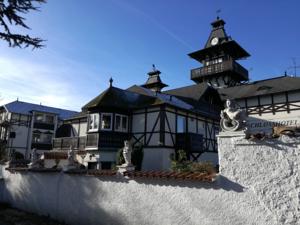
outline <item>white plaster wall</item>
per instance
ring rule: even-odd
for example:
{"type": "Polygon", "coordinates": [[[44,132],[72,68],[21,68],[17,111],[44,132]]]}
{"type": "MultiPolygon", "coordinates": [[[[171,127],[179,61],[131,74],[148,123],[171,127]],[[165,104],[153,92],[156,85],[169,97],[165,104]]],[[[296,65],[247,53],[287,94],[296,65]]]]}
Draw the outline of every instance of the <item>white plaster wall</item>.
{"type": "Polygon", "coordinates": [[[199,162],[207,161],[210,162],[215,166],[219,164],[218,153],[216,152],[204,152],[198,159],[199,162]]]}
{"type": "Polygon", "coordinates": [[[14,147],[21,148],[25,148],[25,150],[27,145],[28,131],[28,127],[24,126],[22,126],[12,125],[11,130],[12,128],[12,131],[16,132],[16,137],[14,139],[10,138],[10,144],[12,143],[11,147],[14,148],[14,147]]]}
{"type": "MultiPolygon", "coordinates": [[[[154,126],[156,121],[157,121],[157,118],[159,114],[158,112],[151,112],[153,113],[148,113],[147,116],[147,130],[148,132],[152,132],[152,130],[154,126]]],[[[159,131],[160,129],[160,119],[158,119],[158,121],[155,127],[154,131],[159,131]]]]}
{"type": "Polygon", "coordinates": [[[78,135],[79,131],[78,133],[79,129],[79,123],[72,123],[73,131],[75,132],[75,136],[79,136],[78,135]]]}
{"type": "Polygon", "coordinates": [[[116,162],[117,158],[117,152],[107,152],[101,151],[100,154],[100,161],[103,162],[116,162]]]}
{"type": "Polygon", "coordinates": [[[148,179],[128,180],[124,178],[100,177],[92,177],[73,175],[66,175],[62,173],[17,173],[11,174],[6,171],[5,182],[1,184],[3,191],[0,196],[1,200],[11,203],[14,207],[44,215],[49,215],[53,218],[60,220],[72,225],[99,225],[104,224],[127,225],[201,225],[272,225],[276,224],[267,209],[262,205],[253,191],[244,188],[239,184],[231,181],[224,177],[219,177],[217,181],[211,184],[200,182],[148,179]]]}
{"type": "Polygon", "coordinates": [[[87,132],[87,122],[83,122],[81,123],[80,124],[80,129],[79,136],[86,136],[87,132]]]}
{"type": "MultiPolygon", "coordinates": [[[[171,131],[171,132],[175,133],[176,131],[175,127],[176,125],[175,126],[176,121],[175,123],[176,120],[175,113],[166,112],[166,116],[168,119],[171,131]]],[[[168,126],[166,123],[165,128],[167,130],[168,130],[168,126]]]]}
{"type": "Polygon", "coordinates": [[[136,114],[138,115],[133,115],[132,122],[132,130],[133,134],[135,132],[144,132],[145,120],[145,115],[143,114],[136,114]]]}
{"type": "Polygon", "coordinates": [[[300,224],[300,179],[299,175],[300,151],[300,140],[295,138],[293,139],[283,136],[279,139],[267,139],[264,141],[253,142],[246,140],[243,136],[227,137],[222,136],[218,138],[220,167],[220,172],[229,179],[245,187],[246,192],[251,192],[253,196],[251,201],[257,201],[259,206],[264,208],[266,221],[273,221],[273,224],[300,224]]]}
{"type": "Polygon", "coordinates": [[[197,133],[196,125],[197,121],[196,119],[192,118],[189,117],[188,120],[188,129],[190,130],[187,130],[191,133],[197,133]]]}
{"type": "Polygon", "coordinates": [[[164,148],[143,148],[144,154],[142,166],[142,170],[148,171],[153,170],[169,170],[170,168],[171,163],[170,158],[170,154],[174,153],[175,152],[174,149],[164,148]]]}
{"type": "Polygon", "coordinates": [[[57,164],[55,159],[47,159],[45,160],[44,161],[44,167],[47,168],[52,168],[57,165],[58,168],[62,168],[68,164],[68,160],[63,159],[56,161],[58,162],[57,164]]]}

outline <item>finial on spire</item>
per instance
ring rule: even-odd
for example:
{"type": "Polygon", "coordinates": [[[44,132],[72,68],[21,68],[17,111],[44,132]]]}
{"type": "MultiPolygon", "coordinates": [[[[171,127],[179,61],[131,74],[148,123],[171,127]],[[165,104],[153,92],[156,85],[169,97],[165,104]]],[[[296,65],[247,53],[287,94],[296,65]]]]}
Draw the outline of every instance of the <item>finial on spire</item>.
{"type": "Polygon", "coordinates": [[[221,13],[221,9],[217,9],[219,10],[216,10],[217,18],[218,21],[220,19],[219,14],[221,13]]]}
{"type": "Polygon", "coordinates": [[[112,87],[112,85],[113,81],[112,76],[109,80],[110,87],[112,87]]]}
{"type": "Polygon", "coordinates": [[[155,64],[152,64],[153,71],[157,71],[156,70],[155,64]]]}

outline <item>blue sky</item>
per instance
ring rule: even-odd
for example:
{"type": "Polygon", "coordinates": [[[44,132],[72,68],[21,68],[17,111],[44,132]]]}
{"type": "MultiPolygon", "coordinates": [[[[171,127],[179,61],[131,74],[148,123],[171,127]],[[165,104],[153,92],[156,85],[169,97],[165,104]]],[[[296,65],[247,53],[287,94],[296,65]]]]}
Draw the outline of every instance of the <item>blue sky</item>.
{"type": "MultiPolygon", "coordinates": [[[[146,80],[152,64],[162,71],[161,79],[172,88],[193,84],[190,80],[190,70],[201,65],[186,55],[203,47],[208,37],[211,28],[210,24],[216,17],[216,10],[221,9],[220,15],[226,22],[226,31],[250,53],[252,57],[239,62],[246,68],[250,70],[250,80],[257,80],[282,75],[284,71],[293,72],[289,67],[293,65],[292,57],[300,66],[300,0],[294,0],[238,0],[150,0],[85,0],[48,0],[47,4],[42,5],[40,12],[31,13],[26,16],[28,25],[33,29],[27,33],[46,39],[46,47],[40,50],[9,48],[5,42],[0,41],[0,105],[18,98],[23,101],[78,110],[86,103],[108,87],[108,80],[112,75],[115,87],[126,88],[134,84],[143,84],[146,80]]],[[[297,72],[300,76],[300,67],[297,72]]]]}

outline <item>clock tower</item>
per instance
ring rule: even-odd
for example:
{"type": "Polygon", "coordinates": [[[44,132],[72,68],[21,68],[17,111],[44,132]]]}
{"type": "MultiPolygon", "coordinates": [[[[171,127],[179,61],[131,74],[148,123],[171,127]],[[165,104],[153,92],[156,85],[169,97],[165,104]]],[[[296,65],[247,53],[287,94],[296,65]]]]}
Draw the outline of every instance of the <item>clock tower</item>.
{"type": "Polygon", "coordinates": [[[217,16],[217,20],[211,23],[212,29],[209,37],[203,49],[190,53],[189,56],[199,62],[204,66],[191,70],[191,79],[197,83],[205,82],[215,87],[219,88],[233,86],[237,85],[244,81],[248,81],[248,71],[238,63],[235,61],[246,58],[251,55],[245,50],[235,41],[231,37],[227,35],[224,28],[225,22],[217,16]]]}

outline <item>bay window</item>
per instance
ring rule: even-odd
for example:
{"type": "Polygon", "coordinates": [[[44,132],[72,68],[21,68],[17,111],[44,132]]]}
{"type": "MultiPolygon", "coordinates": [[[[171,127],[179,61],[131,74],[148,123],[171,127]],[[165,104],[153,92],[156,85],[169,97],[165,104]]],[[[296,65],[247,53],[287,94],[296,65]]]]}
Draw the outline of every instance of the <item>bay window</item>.
{"type": "Polygon", "coordinates": [[[88,130],[91,131],[98,131],[99,129],[99,114],[97,113],[93,113],[95,114],[90,114],[89,117],[89,123],[88,130]]]}

